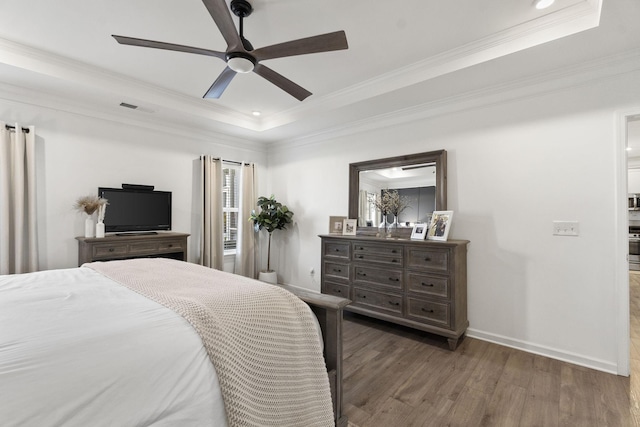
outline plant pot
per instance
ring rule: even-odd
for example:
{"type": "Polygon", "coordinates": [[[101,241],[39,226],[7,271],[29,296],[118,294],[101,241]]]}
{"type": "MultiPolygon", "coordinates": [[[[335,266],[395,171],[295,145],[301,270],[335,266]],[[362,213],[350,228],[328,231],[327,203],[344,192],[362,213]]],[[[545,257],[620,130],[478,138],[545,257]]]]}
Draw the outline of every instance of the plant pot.
{"type": "Polygon", "coordinates": [[[260,271],[259,274],[258,280],[268,283],[273,284],[277,284],[277,273],[274,271],[260,271]]]}

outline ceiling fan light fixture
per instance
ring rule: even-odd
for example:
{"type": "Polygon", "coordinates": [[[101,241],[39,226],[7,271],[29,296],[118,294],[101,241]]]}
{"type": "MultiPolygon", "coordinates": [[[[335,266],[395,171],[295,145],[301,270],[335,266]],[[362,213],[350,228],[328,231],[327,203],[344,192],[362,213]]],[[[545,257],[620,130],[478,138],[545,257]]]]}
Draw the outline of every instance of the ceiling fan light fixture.
{"type": "Polygon", "coordinates": [[[554,2],[556,0],[535,0],[534,4],[537,10],[538,9],[544,9],[551,6],[554,2]]]}
{"type": "Polygon", "coordinates": [[[237,73],[247,73],[253,71],[255,64],[255,60],[247,55],[239,54],[231,54],[228,56],[227,63],[228,67],[237,73]]]}

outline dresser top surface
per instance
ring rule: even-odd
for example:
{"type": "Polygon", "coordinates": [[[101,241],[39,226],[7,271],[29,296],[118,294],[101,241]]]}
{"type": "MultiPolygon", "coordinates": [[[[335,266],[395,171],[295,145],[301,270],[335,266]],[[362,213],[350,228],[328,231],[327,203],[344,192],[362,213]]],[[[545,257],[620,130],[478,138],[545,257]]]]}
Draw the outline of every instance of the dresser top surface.
{"type": "Polygon", "coordinates": [[[101,238],[94,237],[88,238],[81,236],[76,237],[77,240],[81,242],[93,243],[98,242],[125,242],[142,239],[143,240],[174,238],[184,238],[189,236],[191,234],[168,231],[158,231],[157,234],[151,234],[133,233],[117,235],[113,233],[108,234],[101,238]]]}
{"type": "Polygon", "coordinates": [[[425,240],[402,238],[383,238],[374,236],[362,235],[351,235],[329,234],[318,235],[321,239],[337,239],[351,241],[362,241],[382,243],[396,243],[420,245],[431,245],[454,246],[467,245],[471,241],[465,240],[448,239],[447,241],[425,240]]]}

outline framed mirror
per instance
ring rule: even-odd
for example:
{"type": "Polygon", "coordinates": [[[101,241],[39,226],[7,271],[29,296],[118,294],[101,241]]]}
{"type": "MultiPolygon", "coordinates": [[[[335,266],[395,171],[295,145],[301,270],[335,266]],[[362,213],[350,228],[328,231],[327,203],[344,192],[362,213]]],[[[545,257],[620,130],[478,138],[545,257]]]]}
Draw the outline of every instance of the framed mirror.
{"type": "Polygon", "coordinates": [[[366,161],[350,164],[349,177],[349,218],[358,219],[358,228],[370,229],[379,227],[380,217],[375,215],[375,210],[369,200],[384,189],[398,190],[399,194],[408,201],[408,206],[405,216],[399,220],[403,223],[425,222],[428,216],[435,210],[447,210],[446,150],[428,152],[366,161]]]}

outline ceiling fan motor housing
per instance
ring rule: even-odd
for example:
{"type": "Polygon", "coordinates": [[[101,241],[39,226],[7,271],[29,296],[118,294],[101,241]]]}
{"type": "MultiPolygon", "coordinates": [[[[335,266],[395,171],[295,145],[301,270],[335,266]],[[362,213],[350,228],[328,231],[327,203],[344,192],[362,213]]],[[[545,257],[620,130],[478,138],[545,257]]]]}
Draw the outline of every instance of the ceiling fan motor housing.
{"type": "Polygon", "coordinates": [[[233,13],[237,16],[241,18],[247,17],[251,14],[253,10],[251,5],[248,1],[244,0],[232,0],[230,4],[230,8],[233,13]]]}

